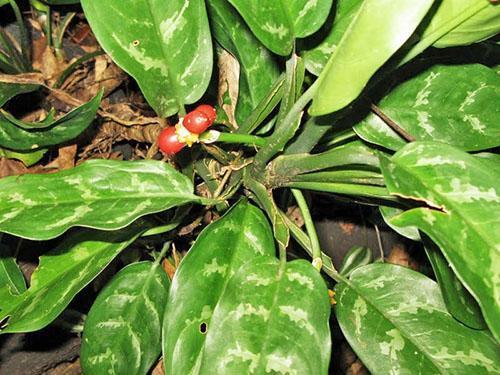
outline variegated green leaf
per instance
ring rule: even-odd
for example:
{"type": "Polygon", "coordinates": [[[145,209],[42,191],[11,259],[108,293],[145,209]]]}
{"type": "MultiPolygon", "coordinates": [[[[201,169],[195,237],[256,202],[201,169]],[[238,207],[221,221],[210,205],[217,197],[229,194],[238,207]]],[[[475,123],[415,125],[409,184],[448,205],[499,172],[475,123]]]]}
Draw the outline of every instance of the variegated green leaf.
{"type": "Polygon", "coordinates": [[[85,322],[81,351],[81,363],[83,371],[88,374],[146,374],[158,358],[161,351],[161,327],[170,285],[169,279],[159,264],[147,261],[129,265],[118,272],[100,293],[89,312],[85,322]]]}
{"type": "Polygon", "coordinates": [[[213,59],[212,45],[204,0],[167,0],[83,0],[81,3],[88,21],[100,44],[116,63],[136,80],[148,102],[160,116],[169,116],[178,112],[184,105],[196,102],[204,93],[209,83],[212,71],[213,59]]]}
{"type": "Polygon", "coordinates": [[[331,308],[325,283],[318,272],[309,262],[298,260],[283,264],[273,257],[261,257],[242,266],[230,280],[222,297],[216,307],[207,328],[206,342],[200,364],[199,373],[242,374],[328,374],[331,346],[329,319],[331,308]]]}
{"type": "MultiPolygon", "coordinates": [[[[483,30],[482,17],[498,11],[498,6],[487,0],[443,0],[438,3],[436,2],[437,8],[432,11],[429,15],[429,20],[418,32],[418,41],[406,54],[400,63],[403,64],[409,61],[434,44],[441,47],[450,46],[466,45],[484,39],[492,31],[488,23],[483,30]],[[463,40],[459,37],[464,32],[471,33],[466,35],[463,40]],[[479,25],[479,30],[475,28],[479,25]]],[[[498,34],[498,29],[497,31],[490,35],[498,34]]]]}
{"type": "Polygon", "coordinates": [[[491,3],[490,5],[484,8],[467,20],[456,27],[434,43],[434,47],[442,48],[470,44],[486,39],[500,33],[500,5],[491,3]]]}
{"type": "Polygon", "coordinates": [[[29,290],[17,296],[12,296],[8,301],[0,300],[0,322],[2,322],[0,333],[29,332],[41,329],[53,321],[68,305],[77,293],[96,277],[114,258],[144,231],[149,228],[144,222],[139,221],[126,228],[112,232],[100,232],[84,229],[69,236],[63,240],[59,246],[40,257],[40,264],[32,276],[29,290]]]}
{"type": "Polygon", "coordinates": [[[387,264],[372,264],[355,270],[348,285],[342,283],[337,286],[337,303],[335,311],[340,326],[349,343],[365,365],[373,374],[491,374],[500,372],[498,360],[500,353],[497,345],[488,333],[471,329],[457,322],[447,311],[436,283],[423,275],[403,267],[387,264]]]}
{"type": "Polygon", "coordinates": [[[470,292],[477,299],[487,323],[496,338],[500,339],[500,215],[500,176],[499,169],[490,168],[486,162],[451,146],[436,142],[414,142],[404,147],[391,158],[381,157],[381,165],[387,187],[392,194],[425,202],[428,206],[408,210],[390,220],[399,227],[415,226],[428,235],[440,248],[454,271],[470,292]]]}
{"type": "Polygon", "coordinates": [[[335,17],[333,22],[333,26],[329,34],[319,45],[312,49],[306,51],[302,54],[307,70],[313,74],[319,76],[330,57],[337,47],[341,39],[356,15],[363,1],[364,0],[337,0],[336,3],[335,17]]]}
{"type": "MultiPolygon", "coordinates": [[[[381,100],[379,106],[384,113],[415,139],[423,141],[429,140],[440,141],[470,151],[492,148],[500,145],[500,109],[497,104],[500,100],[500,76],[493,70],[478,63],[468,65],[436,65],[399,85],[381,100]]],[[[374,114],[370,114],[354,128],[358,135],[368,141],[396,151],[407,143],[381,119],[374,114]]]]}
{"type": "Polygon", "coordinates": [[[52,174],[13,176],[0,179],[0,231],[31,239],[43,240],[53,238],[61,234],[71,227],[80,226],[109,230],[122,228],[139,217],[199,200],[193,193],[193,185],[189,179],[165,163],[157,161],[133,161],[129,162],[106,160],[92,160],[71,169],[52,174]]]}
{"type": "Polygon", "coordinates": [[[163,355],[166,374],[201,373],[199,368],[207,342],[205,329],[211,330],[213,312],[220,301],[229,279],[234,275],[243,264],[257,257],[274,257],[275,250],[272,232],[267,219],[259,209],[243,201],[231,209],[223,218],[211,224],[200,234],[195,243],[181,263],[173,279],[163,326],[163,355]]]}
{"type": "Polygon", "coordinates": [[[428,258],[432,266],[435,276],[440,288],[442,296],[448,311],[454,318],[471,328],[478,329],[486,329],[486,325],[483,318],[478,304],[457,278],[437,246],[430,241],[425,240],[425,250],[428,258]]]}
{"type": "Polygon", "coordinates": [[[243,123],[253,110],[267,94],[279,76],[278,68],[270,53],[253,35],[236,11],[226,0],[208,0],[207,4],[211,19],[211,24],[216,40],[238,60],[240,67],[239,92],[236,110],[236,118],[238,123],[243,123]]]}
{"type": "Polygon", "coordinates": [[[0,112],[0,146],[13,150],[20,151],[37,150],[45,147],[59,144],[74,139],[84,131],[94,120],[102,98],[103,93],[102,91],[90,101],[82,105],[60,118],[51,122],[43,121],[40,129],[34,128],[33,124],[28,123],[20,127],[20,124],[11,120],[10,116],[0,112]]]}
{"type": "Polygon", "coordinates": [[[319,29],[326,20],[332,5],[332,0],[282,0],[270,1],[248,0],[228,0],[242,16],[258,39],[268,48],[275,53],[281,55],[286,55],[291,54],[296,38],[303,38],[312,34],[319,29]]]}
{"type": "Polygon", "coordinates": [[[433,4],[434,0],[411,1],[389,0],[365,0],[360,7],[321,74],[319,78],[319,86],[310,109],[311,115],[323,115],[337,111],[345,107],[358,97],[370,79],[381,66],[407,41],[433,4]]]}

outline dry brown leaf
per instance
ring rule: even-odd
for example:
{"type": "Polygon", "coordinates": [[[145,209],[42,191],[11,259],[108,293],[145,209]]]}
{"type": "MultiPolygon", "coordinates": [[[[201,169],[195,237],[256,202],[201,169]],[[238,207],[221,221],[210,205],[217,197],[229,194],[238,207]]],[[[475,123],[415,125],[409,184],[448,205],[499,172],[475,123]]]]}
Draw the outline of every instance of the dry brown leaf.
{"type": "Polygon", "coordinates": [[[404,246],[400,244],[393,246],[388,257],[386,262],[398,265],[418,271],[419,267],[417,262],[413,259],[409,253],[404,247],[404,246]]]}
{"type": "Polygon", "coordinates": [[[223,49],[218,55],[218,59],[217,61],[219,73],[218,84],[218,103],[223,108],[227,115],[231,124],[236,128],[238,127],[235,117],[235,113],[239,92],[239,82],[240,68],[239,63],[235,57],[223,49]],[[223,104],[224,96],[228,93],[231,100],[231,104],[223,104]]]}
{"type": "Polygon", "coordinates": [[[164,367],[163,364],[163,358],[160,358],[157,364],[152,371],[151,375],[164,375],[165,373],[164,367]]]}
{"type": "Polygon", "coordinates": [[[176,268],[168,259],[164,259],[162,262],[162,266],[164,270],[167,274],[170,280],[172,280],[174,276],[176,269],[176,268]]]}
{"type": "Polygon", "coordinates": [[[20,161],[12,159],[4,158],[0,158],[0,178],[28,173],[28,168],[20,161]]]}
{"type": "Polygon", "coordinates": [[[77,150],[77,144],[67,146],[58,148],[58,157],[51,162],[45,167],[54,168],[59,170],[72,169],[75,165],[75,161],[77,150]]]}
{"type": "Polygon", "coordinates": [[[12,75],[10,74],[0,74],[0,83],[26,84],[35,84],[44,85],[44,79],[42,73],[23,73],[21,74],[12,75]]]}

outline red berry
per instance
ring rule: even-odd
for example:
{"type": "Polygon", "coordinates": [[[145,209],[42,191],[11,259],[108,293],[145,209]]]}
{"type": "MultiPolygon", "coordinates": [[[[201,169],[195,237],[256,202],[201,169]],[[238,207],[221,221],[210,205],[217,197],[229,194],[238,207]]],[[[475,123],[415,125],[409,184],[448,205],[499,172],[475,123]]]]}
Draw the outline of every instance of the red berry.
{"type": "Polygon", "coordinates": [[[215,121],[216,117],[216,112],[215,108],[209,105],[205,104],[199,106],[194,110],[201,112],[207,116],[211,123],[211,124],[215,121]]]}
{"type": "Polygon", "coordinates": [[[195,110],[185,115],[183,122],[183,126],[192,133],[196,134],[200,134],[204,132],[212,123],[208,117],[204,113],[197,110],[195,110]]]}
{"type": "Polygon", "coordinates": [[[175,126],[170,126],[163,129],[160,134],[158,138],[158,144],[159,148],[164,154],[169,155],[174,155],[180,151],[186,144],[179,141],[176,132],[175,126]]]}

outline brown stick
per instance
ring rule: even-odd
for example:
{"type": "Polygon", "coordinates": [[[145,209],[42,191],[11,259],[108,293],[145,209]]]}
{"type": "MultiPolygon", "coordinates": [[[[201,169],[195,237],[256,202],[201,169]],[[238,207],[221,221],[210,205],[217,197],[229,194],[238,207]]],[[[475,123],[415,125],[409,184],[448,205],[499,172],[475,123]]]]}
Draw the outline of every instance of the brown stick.
{"type": "Polygon", "coordinates": [[[372,103],[370,106],[371,111],[386,123],[392,129],[407,141],[412,142],[416,141],[416,138],[414,137],[401,127],[394,121],[383,112],[379,107],[372,103]]]}

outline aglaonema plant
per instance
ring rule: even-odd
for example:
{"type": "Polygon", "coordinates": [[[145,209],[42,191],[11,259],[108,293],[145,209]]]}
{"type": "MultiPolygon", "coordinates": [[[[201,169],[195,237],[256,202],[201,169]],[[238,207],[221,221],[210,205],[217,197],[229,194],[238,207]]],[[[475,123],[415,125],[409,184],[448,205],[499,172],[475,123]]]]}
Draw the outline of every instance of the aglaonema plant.
{"type": "MultiPolygon", "coordinates": [[[[0,179],[0,232],[35,240],[60,239],[58,245],[43,256],[27,287],[11,252],[2,245],[0,263],[0,333],[31,332],[47,326],[63,312],[72,299],[132,243],[151,236],[165,236],[166,245],[153,261],[136,262],[120,270],[99,294],[86,319],[80,360],[85,373],[147,374],[162,353],[166,374],[267,374],[328,374],[332,349],[329,319],[332,310],[349,343],[371,373],[420,373],[486,374],[499,372],[500,307],[500,184],[500,158],[492,149],[500,145],[498,45],[489,39],[500,31],[500,7],[486,0],[401,1],[395,0],[338,0],[248,1],[232,0],[114,1],[81,0],[82,9],[102,49],[135,80],[157,116],[175,118],[176,125],[164,129],[157,141],[163,153],[188,165],[180,171],[159,160],[122,161],[90,160],[72,169],[48,175],[27,175],[0,179]],[[385,222],[401,235],[424,244],[435,278],[395,265],[376,262],[361,248],[350,253],[339,272],[321,248],[304,191],[327,193],[378,206],[385,222]],[[195,204],[218,210],[223,217],[204,228],[169,281],[160,264],[182,218],[195,204]],[[239,63],[239,90],[232,122],[219,107],[217,113],[202,99],[210,84],[217,49],[227,50],[239,63]],[[304,230],[288,217],[275,199],[276,191],[294,198],[304,220],[304,230]],[[291,237],[308,252],[311,261],[286,259],[291,237]],[[492,56],[487,63],[462,59],[460,55],[474,48],[492,56]],[[327,285],[336,284],[336,304],[332,309],[327,285]],[[201,182],[206,188],[206,195],[195,195],[195,185],[201,182]]],[[[51,117],[39,124],[24,123],[2,109],[0,115],[0,146],[10,153],[32,153],[71,140],[89,126],[98,109],[102,94],[58,120],[51,117]]],[[[14,80],[3,74],[0,78],[0,105],[18,95],[42,88],[40,83],[14,80]]],[[[69,1],[47,1],[46,6],[64,4],[69,1]]]]}

